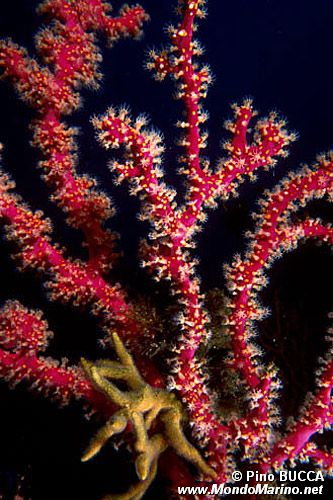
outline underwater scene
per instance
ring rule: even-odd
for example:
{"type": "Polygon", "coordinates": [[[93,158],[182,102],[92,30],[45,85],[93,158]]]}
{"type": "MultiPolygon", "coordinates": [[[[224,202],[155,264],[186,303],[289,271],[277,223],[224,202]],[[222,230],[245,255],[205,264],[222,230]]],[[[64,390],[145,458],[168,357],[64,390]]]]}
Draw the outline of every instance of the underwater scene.
{"type": "Polygon", "coordinates": [[[0,500],[196,499],[296,499],[308,494],[331,498],[333,467],[333,350],[332,244],[333,148],[331,70],[333,4],[324,0],[255,0],[164,0],[125,4],[120,0],[15,0],[3,3],[0,14],[0,146],[0,369],[1,415],[0,500]]]}

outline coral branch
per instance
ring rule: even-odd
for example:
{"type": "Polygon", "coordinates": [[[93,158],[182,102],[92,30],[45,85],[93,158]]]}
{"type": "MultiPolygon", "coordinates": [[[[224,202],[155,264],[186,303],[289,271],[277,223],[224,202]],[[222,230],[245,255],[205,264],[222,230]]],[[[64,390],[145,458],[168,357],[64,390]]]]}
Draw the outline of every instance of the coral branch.
{"type": "Polygon", "coordinates": [[[67,366],[66,360],[60,363],[39,354],[47,348],[48,340],[54,335],[48,329],[46,321],[42,319],[42,313],[38,311],[29,311],[16,301],[8,301],[0,311],[0,375],[13,387],[22,381],[26,382],[32,389],[42,392],[45,396],[50,395],[62,404],[67,404],[73,398],[82,399],[96,410],[108,413],[112,409],[86,379],[81,369],[67,366]]]}
{"type": "Polygon", "coordinates": [[[317,222],[313,223],[309,221],[294,227],[287,227],[288,215],[297,208],[298,204],[303,205],[312,198],[324,196],[331,191],[333,179],[332,159],[322,158],[318,168],[310,170],[306,168],[297,175],[292,174],[286,179],[271,193],[267,195],[267,200],[260,202],[263,210],[255,217],[258,218],[256,232],[248,234],[250,242],[244,261],[238,255],[231,266],[226,266],[225,270],[228,281],[228,288],[232,295],[229,306],[232,310],[228,319],[233,340],[234,357],[231,364],[241,371],[250,387],[256,387],[259,383],[259,376],[250,357],[256,356],[255,351],[252,355],[247,349],[246,339],[250,337],[252,332],[250,323],[261,318],[266,313],[257,302],[256,293],[264,286],[266,281],[263,270],[271,265],[272,261],[281,255],[283,251],[293,249],[300,239],[313,236],[322,236],[330,241],[332,229],[323,227],[317,222]]]}
{"type": "Polygon", "coordinates": [[[38,117],[34,122],[34,145],[39,147],[44,157],[40,164],[45,172],[45,179],[54,192],[53,198],[68,215],[68,223],[83,231],[89,251],[90,266],[102,271],[107,271],[114,261],[115,257],[114,245],[115,235],[103,228],[104,221],[112,215],[111,202],[105,194],[95,190],[96,181],[86,176],[80,176],[75,172],[76,156],[75,129],[61,122],[61,114],[71,114],[80,104],[80,97],[77,88],[81,86],[96,86],[99,79],[98,64],[101,59],[92,31],[102,31],[112,43],[122,35],[139,35],[142,22],[148,18],[141,7],[123,8],[119,18],[112,19],[108,14],[109,5],[97,0],[92,1],[65,2],[61,0],[48,0],[40,7],[40,11],[48,14],[59,21],[50,28],[46,28],[40,31],[36,40],[36,48],[47,66],[39,66],[35,60],[28,57],[25,50],[9,42],[0,44],[0,65],[5,71],[5,75],[13,80],[21,98],[37,110],[38,117]]]}
{"type": "MultiPolygon", "coordinates": [[[[319,370],[317,383],[319,388],[314,394],[308,395],[307,400],[298,419],[292,423],[286,435],[277,441],[267,456],[263,457],[263,462],[261,468],[266,470],[271,467],[279,467],[288,459],[292,461],[300,455],[301,460],[312,455],[316,456],[316,454],[307,443],[308,443],[313,435],[326,429],[330,429],[333,423],[333,412],[331,398],[331,393],[333,385],[333,362],[330,354],[323,361],[323,368],[319,370]]],[[[324,459],[324,452],[321,457],[324,459]]]]}
{"type": "Polygon", "coordinates": [[[52,298],[63,301],[73,301],[76,305],[83,304],[90,304],[95,301],[94,312],[108,314],[117,322],[125,325],[132,331],[131,324],[126,316],[129,307],[122,292],[117,285],[113,286],[107,285],[97,272],[82,262],[66,259],[63,250],[50,242],[51,226],[49,220],[44,219],[41,212],[32,213],[15,195],[10,192],[14,185],[6,175],[2,175],[0,186],[0,216],[8,226],[7,234],[9,239],[14,240],[18,245],[20,249],[19,257],[24,267],[34,267],[41,271],[51,273],[52,280],[48,283],[51,290],[52,298]]]}

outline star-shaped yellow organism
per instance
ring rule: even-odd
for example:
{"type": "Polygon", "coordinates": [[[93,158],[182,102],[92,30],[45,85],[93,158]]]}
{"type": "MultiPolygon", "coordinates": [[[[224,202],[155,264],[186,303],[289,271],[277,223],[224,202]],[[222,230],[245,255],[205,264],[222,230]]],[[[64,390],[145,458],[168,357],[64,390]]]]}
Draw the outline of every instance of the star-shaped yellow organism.
{"type": "Polygon", "coordinates": [[[169,445],[180,455],[193,464],[205,475],[215,476],[214,470],[208,466],[199,453],[187,440],[182,430],[181,423],[184,416],[184,410],[174,394],[162,389],[154,388],[145,382],[138,371],[131,356],[117,334],[113,332],[113,343],[120,362],[107,360],[102,360],[92,363],[82,358],[81,363],[86,374],[96,389],[100,391],[119,408],[104,426],[97,433],[91,441],[83,456],[81,461],[87,461],[98,453],[103,446],[113,435],[123,432],[130,422],[135,438],[135,450],[138,455],[135,461],[136,471],[140,481],[125,493],[120,495],[106,497],[107,499],[140,500],[156,475],[158,458],[169,445]],[[162,425],[160,431],[152,435],[147,435],[157,416],[162,425]],[[129,386],[129,391],[121,391],[111,380],[124,381],[129,386]]]}

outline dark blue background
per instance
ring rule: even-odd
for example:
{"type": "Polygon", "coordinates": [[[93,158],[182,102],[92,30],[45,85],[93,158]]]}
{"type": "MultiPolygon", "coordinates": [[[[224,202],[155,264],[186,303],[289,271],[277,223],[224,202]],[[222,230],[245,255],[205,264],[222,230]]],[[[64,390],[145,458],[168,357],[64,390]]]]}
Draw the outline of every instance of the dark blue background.
{"type": "MultiPolygon", "coordinates": [[[[205,230],[199,237],[200,271],[205,289],[223,286],[222,264],[244,248],[243,232],[251,227],[250,213],[264,188],[272,186],[289,170],[314,161],[316,154],[333,148],[332,50],[333,46],[331,30],[333,15],[333,4],[326,0],[275,0],[235,1],[210,0],[209,16],[200,26],[198,36],[207,49],[202,61],[209,63],[216,78],[205,105],[212,117],[206,126],[210,129],[209,152],[214,164],[220,153],[219,142],[227,136],[221,125],[230,115],[229,104],[250,95],[254,98],[256,108],[264,115],[274,108],[288,119],[290,128],[299,132],[299,140],[292,147],[290,156],[269,173],[262,173],[257,183],[243,185],[238,199],[225,203],[211,215],[205,230]]],[[[151,22],[145,26],[145,36],[138,43],[131,40],[120,41],[112,50],[103,50],[105,78],[100,92],[83,91],[85,107],[70,118],[70,122],[83,128],[80,146],[80,172],[88,171],[100,179],[102,188],[113,195],[119,214],[110,224],[122,233],[122,246],[125,252],[119,274],[131,289],[137,285],[142,294],[149,292],[149,280],[143,277],[135,259],[138,241],[147,229],[136,221],[137,201],[127,196],[125,187],[114,188],[106,166],[107,156],[97,145],[89,118],[94,113],[102,113],[109,104],[129,104],[134,115],[144,112],[150,115],[153,126],[163,132],[167,149],[164,164],[168,180],[180,187],[180,180],[175,176],[177,148],[173,145],[177,130],[173,126],[181,111],[179,103],[172,100],[173,82],[156,83],[143,68],[146,48],[161,46],[168,41],[162,27],[172,19],[172,1],[143,0],[142,4],[151,16],[151,22]]],[[[98,498],[100,494],[114,490],[115,476],[119,484],[126,484],[129,457],[110,461],[111,446],[96,462],[80,466],[79,459],[82,448],[95,427],[83,421],[79,407],[59,411],[47,401],[37,401],[22,388],[13,393],[2,387],[2,451],[0,459],[0,487],[10,499],[11,486],[23,472],[26,476],[25,487],[34,500],[98,498]]],[[[329,288],[332,272],[329,250],[309,244],[275,265],[270,274],[270,284],[263,296],[264,304],[272,306],[272,316],[261,325],[260,343],[280,368],[286,389],[283,405],[283,414],[295,414],[307,390],[313,388],[313,373],[318,355],[325,351],[323,338],[328,324],[327,315],[333,302],[329,288]]],[[[42,208],[55,220],[55,237],[79,256],[79,237],[63,224],[60,212],[49,203],[48,194],[35,168],[39,155],[28,145],[31,135],[28,126],[31,115],[9,87],[2,83],[0,87],[0,141],[4,143],[3,168],[13,174],[20,192],[33,208],[42,208]]],[[[45,310],[51,327],[57,334],[51,354],[57,357],[67,356],[75,362],[81,354],[93,357],[97,354],[95,343],[97,327],[93,318],[47,302],[42,289],[32,272],[21,276],[7,256],[10,246],[3,241],[0,252],[0,299],[19,298],[27,305],[45,310]]],[[[28,0],[11,0],[0,7],[0,36],[9,36],[32,51],[32,35],[37,31],[40,21],[33,11],[38,2],[28,0]]],[[[331,211],[325,203],[312,203],[308,213],[331,220],[331,211]]],[[[154,492],[162,493],[160,484],[154,492]]]]}

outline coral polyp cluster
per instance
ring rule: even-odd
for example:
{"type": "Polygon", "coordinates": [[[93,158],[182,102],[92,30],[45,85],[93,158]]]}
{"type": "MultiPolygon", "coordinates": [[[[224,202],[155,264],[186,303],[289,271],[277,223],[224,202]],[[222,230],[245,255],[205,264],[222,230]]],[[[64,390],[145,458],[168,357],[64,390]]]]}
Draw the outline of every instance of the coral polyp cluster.
{"type": "Polygon", "coordinates": [[[15,193],[15,183],[2,171],[0,178],[0,216],[7,238],[14,242],[20,270],[35,268],[45,279],[51,301],[74,305],[93,312],[105,334],[103,342],[108,349],[104,359],[93,362],[85,359],[77,366],[42,355],[52,336],[41,312],[29,310],[17,301],[8,301],[0,312],[0,376],[13,385],[24,380],[47,396],[52,393],[62,405],[76,399],[97,414],[103,422],[82,459],[87,460],[96,455],[110,438],[120,434],[133,453],[138,482],[116,498],[142,498],[158,472],[158,460],[167,448],[181,457],[176,466],[163,471],[169,476],[171,489],[193,482],[232,483],[232,471],[242,465],[263,473],[310,460],[330,477],[333,467],[332,454],[315,440],[317,434],[332,427],[331,391],[333,386],[333,363],[330,352],[321,361],[314,392],[307,397],[302,410],[282,429],[277,402],[282,384],[275,366],[267,361],[253,339],[257,323],[268,314],[258,294],[267,285],[267,270],[277,258],[296,249],[300,242],[310,240],[333,245],[333,227],[318,218],[294,217],[298,210],[314,199],[333,197],[333,153],[319,156],[315,164],[288,175],[260,200],[253,231],[248,231],[246,252],[237,255],[224,268],[227,285],[220,316],[209,303],[214,294],[205,294],[198,273],[196,234],[204,227],[209,211],[238,193],[240,183],[257,178],[261,170],[271,170],[280,158],[285,157],[296,136],[275,112],[258,119],[251,99],[233,105],[233,116],[225,125],[230,138],[223,143],[224,156],[214,165],[206,155],[208,132],[202,128],[209,118],[202,105],[212,81],[210,68],[199,61],[204,50],[195,38],[197,20],[206,17],[205,0],[181,0],[177,6],[178,24],[168,27],[169,45],[161,51],[151,50],[146,65],[158,81],[170,77],[176,82],[176,97],[183,104],[183,116],[178,120],[180,156],[173,160],[185,182],[181,189],[168,186],[162,166],[163,141],[144,115],[133,118],[126,107],[112,107],[91,119],[100,145],[108,151],[117,150],[117,157],[109,162],[113,185],[124,183],[140,205],[138,217],[149,229],[138,250],[138,262],[157,287],[166,282],[173,301],[163,320],[155,319],[156,309],[148,303],[140,304],[113,273],[121,259],[118,235],[105,225],[115,212],[109,196],[97,188],[97,180],[80,172],[76,129],[64,120],[81,106],[80,90],[84,87],[97,89],[101,80],[100,66],[102,61],[97,35],[102,35],[111,46],[122,36],[138,37],[148,16],[141,6],[123,7],[117,17],[112,17],[110,5],[100,0],[46,0],[38,10],[51,22],[36,37],[36,59],[10,40],[0,42],[0,64],[4,79],[11,82],[22,100],[34,110],[32,145],[39,150],[42,175],[54,203],[64,211],[67,223],[82,234],[86,257],[75,258],[54,240],[51,221],[30,207],[15,193]],[[222,387],[234,379],[236,401],[219,401],[222,392],[212,387],[205,351],[212,341],[224,348],[222,387]],[[151,349],[163,341],[167,348],[151,357],[151,349]],[[196,466],[189,470],[187,461],[196,466]],[[110,359],[115,353],[120,361],[110,359]]]}

